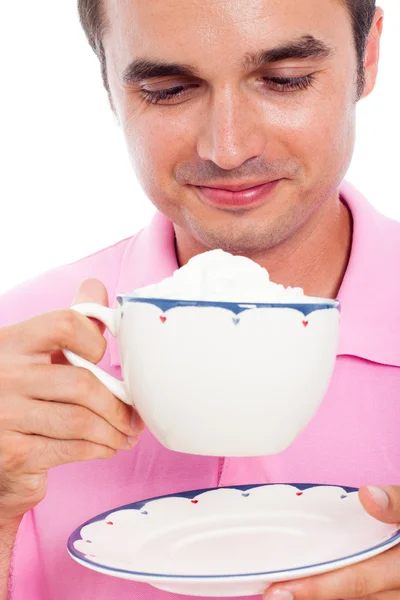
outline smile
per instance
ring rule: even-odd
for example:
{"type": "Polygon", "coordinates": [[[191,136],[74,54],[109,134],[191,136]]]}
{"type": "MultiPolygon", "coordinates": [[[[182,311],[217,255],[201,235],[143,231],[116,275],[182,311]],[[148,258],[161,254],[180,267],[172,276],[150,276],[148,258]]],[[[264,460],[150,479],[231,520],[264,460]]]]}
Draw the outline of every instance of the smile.
{"type": "Polygon", "coordinates": [[[245,187],[245,185],[216,187],[202,186],[195,186],[203,200],[208,204],[222,208],[234,208],[241,209],[247,207],[252,207],[265,201],[274,191],[280,180],[273,181],[245,187]]]}

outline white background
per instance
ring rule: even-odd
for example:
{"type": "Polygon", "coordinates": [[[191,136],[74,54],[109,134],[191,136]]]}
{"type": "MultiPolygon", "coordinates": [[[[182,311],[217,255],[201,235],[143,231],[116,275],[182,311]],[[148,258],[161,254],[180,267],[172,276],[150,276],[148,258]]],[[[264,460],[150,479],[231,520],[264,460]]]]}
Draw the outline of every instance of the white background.
{"type": "MultiPolygon", "coordinates": [[[[75,0],[22,0],[14,1],[0,0],[0,61],[1,73],[0,114],[0,293],[22,281],[55,266],[73,261],[131,235],[149,221],[154,210],[135,180],[121,135],[110,110],[102,87],[97,60],[89,48],[78,23],[75,0]]],[[[380,0],[386,16],[380,75],[376,92],[358,106],[358,146],[347,178],[359,187],[382,212],[400,221],[400,200],[398,191],[400,122],[399,106],[400,0],[380,0]]]]}

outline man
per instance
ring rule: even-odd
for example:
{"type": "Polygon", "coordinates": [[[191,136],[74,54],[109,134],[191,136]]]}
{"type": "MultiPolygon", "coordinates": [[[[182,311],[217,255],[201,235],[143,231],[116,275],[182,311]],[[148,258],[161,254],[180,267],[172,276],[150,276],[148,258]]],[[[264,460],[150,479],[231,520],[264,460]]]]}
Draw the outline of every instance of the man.
{"type": "MultiPolygon", "coordinates": [[[[360,499],[371,514],[384,522],[400,522],[400,326],[399,293],[400,225],[381,216],[350,185],[341,183],[353,154],[356,103],[373,90],[377,73],[383,16],[372,0],[204,0],[200,3],[189,0],[79,0],[80,15],[90,41],[99,56],[110,102],[124,133],[133,163],[146,192],[159,210],[152,224],[138,235],[79,262],[51,272],[2,297],[0,307],[0,599],[24,600],[95,598],[101,600],[137,598],[157,600],[172,597],[153,588],[96,574],[75,564],[66,554],[65,544],[70,532],[87,518],[114,507],[161,494],[220,485],[272,482],[306,482],[361,486],[360,499]],[[213,247],[248,256],[267,267],[274,282],[303,287],[307,294],[341,299],[342,307],[341,340],[335,373],[321,409],[305,432],[281,455],[249,459],[235,459],[189,456],[167,451],[145,430],[139,416],[112,396],[89,372],[64,364],[60,350],[68,348],[120,377],[120,363],[115,343],[106,343],[95,323],[68,309],[72,302],[95,301],[106,304],[117,294],[160,280],[195,255],[213,247]]],[[[360,564],[326,575],[270,587],[265,598],[328,599],[366,597],[393,600],[400,598],[400,547],[360,564]]]]}

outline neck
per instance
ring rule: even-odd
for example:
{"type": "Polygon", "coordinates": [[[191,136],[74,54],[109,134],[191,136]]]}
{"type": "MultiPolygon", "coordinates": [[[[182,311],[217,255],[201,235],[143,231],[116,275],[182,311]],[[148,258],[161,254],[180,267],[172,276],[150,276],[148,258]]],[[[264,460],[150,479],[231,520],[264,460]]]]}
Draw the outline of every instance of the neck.
{"type": "MultiPolygon", "coordinates": [[[[301,229],[292,237],[278,246],[256,255],[249,257],[269,271],[271,281],[293,287],[301,287],[307,295],[336,299],[348,264],[351,249],[352,233],[352,220],[350,210],[340,201],[339,194],[334,197],[325,203],[301,229]]],[[[195,255],[208,250],[194,240],[181,235],[181,231],[176,230],[177,254],[179,265],[183,266],[195,255]]]]}

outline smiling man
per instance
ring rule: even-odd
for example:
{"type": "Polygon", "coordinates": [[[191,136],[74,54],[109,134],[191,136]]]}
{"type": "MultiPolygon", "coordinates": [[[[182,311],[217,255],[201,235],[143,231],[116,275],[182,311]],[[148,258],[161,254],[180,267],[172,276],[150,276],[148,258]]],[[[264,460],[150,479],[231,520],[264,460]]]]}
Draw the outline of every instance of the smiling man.
{"type": "MultiPolygon", "coordinates": [[[[150,587],[97,574],[74,563],[64,550],[68,535],[82,522],[113,507],[164,494],[208,487],[271,482],[316,483],[361,487],[360,499],[369,513],[384,522],[400,523],[400,320],[399,301],[400,224],[381,216],[350,184],[342,183],[353,153],[357,102],[373,90],[377,74],[383,15],[372,0],[78,0],[81,22],[100,61],[105,88],[127,143],[132,163],[146,192],[158,210],[153,222],[139,234],[78,262],[52,271],[0,298],[0,600],[41,600],[91,598],[98,600],[159,600],[174,597],[150,587]],[[196,254],[216,248],[250,257],[268,269],[273,280],[286,285],[303,287],[307,295],[339,298],[342,306],[341,335],[335,373],[321,409],[303,434],[283,454],[254,458],[200,457],[174,453],[161,446],[144,427],[138,415],[111,395],[89,372],[67,365],[59,356],[65,347],[104,367],[111,375],[122,376],[115,340],[106,343],[96,324],[68,309],[73,300],[108,303],[108,298],[167,277],[196,254]]],[[[271,586],[266,598],[331,600],[367,597],[382,600],[400,600],[400,548],[395,548],[362,563],[327,575],[271,586]]]]}
{"type": "MultiPolygon", "coordinates": [[[[316,291],[322,295],[336,295],[348,258],[351,236],[351,219],[348,209],[339,201],[338,187],[347,169],[353,148],[356,99],[374,86],[381,20],[378,12],[369,48],[367,82],[359,71],[349,10],[342,2],[315,2],[303,0],[295,3],[245,2],[155,2],[150,7],[140,2],[105,3],[99,15],[105,20],[102,37],[97,39],[104,49],[104,73],[112,104],[125,134],[133,163],[146,192],[156,205],[175,225],[179,261],[184,264],[192,255],[210,248],[221,247],[228,251],[245,254],[268,266],[272,277],[286,284],[295,278],[308,291],[318,278],[316,291]]],[[[366,20],[374,15],[368,2],[360,13],[366,20]]],[[[86,9],[93,8],[93,3],[86,3],[86,9]]]]}

